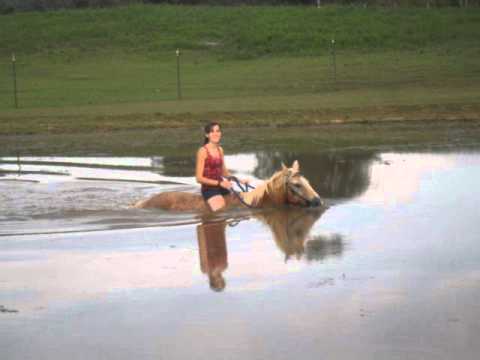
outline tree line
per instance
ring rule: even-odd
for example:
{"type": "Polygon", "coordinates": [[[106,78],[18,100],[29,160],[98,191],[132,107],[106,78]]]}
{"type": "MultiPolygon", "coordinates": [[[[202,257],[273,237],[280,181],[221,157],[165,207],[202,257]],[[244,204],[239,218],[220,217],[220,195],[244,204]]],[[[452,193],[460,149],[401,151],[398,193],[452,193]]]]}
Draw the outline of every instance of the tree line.
{"type": "Polygon", "coordinates": [[[218,5],[229,6],[252,5],[291,5],[314,6],[319,7],[325,5],[347,5],[367,7],[381,6],[386,7],[466,7],[479,6],[480,0],[0,0],[0,13],[5,14],[12,13],[16,11],[40,11],[64,9],[87,8],[96,8],[120,6],[136,4],[164,4],[187,5],[218,5]]]}

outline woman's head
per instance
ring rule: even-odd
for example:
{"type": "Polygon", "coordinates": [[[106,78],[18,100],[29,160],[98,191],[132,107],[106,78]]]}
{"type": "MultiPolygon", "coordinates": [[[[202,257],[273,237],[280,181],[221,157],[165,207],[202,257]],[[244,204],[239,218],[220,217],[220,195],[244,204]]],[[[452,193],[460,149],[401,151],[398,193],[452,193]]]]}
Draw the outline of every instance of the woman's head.
{"type": "Polygon", "coordinates": [[[224,290],[226,286],[226,282],[224,278],[223,277],[221,272],[214,272],[209,274],[209,284],[211,289],[217,292],[220,292],[224,290]]]}
{"type": "Polygon", "coordinates": [[[217,122],[209,122],[204,128],[204,134],[205,132],[204,139],[204,144],[211,142],[215,143],[219,143],[221,138],[221,133],[220,124],[217,122]]]}

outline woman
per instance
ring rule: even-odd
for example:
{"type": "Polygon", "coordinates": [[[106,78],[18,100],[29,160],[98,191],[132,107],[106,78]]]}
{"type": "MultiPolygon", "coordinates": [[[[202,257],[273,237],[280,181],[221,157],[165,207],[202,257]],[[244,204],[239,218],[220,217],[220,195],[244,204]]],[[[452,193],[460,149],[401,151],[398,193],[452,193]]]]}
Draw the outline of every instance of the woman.
{"type": "MultiPolygon", "coordinates": [[[[205,134],[204,145],[198,150],[196,160],[196,181],[202,185],[201,192],[203,197],[213,212],[217,211],[225,207],[225,201],[224,196],[229,194],[232,185],[227,178],[230,174],[225,165],[224,160],[224,155],[223,150],[220,145],[222,135],[219,123],[212,122],[205,126],[205,134]]],[[[241,181],[244,183],[247,181],[241,181]]]]}

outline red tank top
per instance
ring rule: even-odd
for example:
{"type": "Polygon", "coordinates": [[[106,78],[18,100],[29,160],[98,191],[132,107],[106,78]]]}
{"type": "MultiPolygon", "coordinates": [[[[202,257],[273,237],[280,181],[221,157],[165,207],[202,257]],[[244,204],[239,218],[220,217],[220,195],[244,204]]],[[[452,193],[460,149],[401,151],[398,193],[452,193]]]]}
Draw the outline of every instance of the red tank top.
{"type": "MultiPolygon", "coordinates": [[[[223,159],[219,149],[219,156],[217,157],[212,156],[208,150],[207,146],[203,146],[207,152],[207,157],[205,160],[204,167],[203,176],[209,179],[221,181],[222,177],[223,167],[223,159]]],[[[202,184],[202,189],[206,189],[211,188],[217,186],[211,186],[202,184]]]]}

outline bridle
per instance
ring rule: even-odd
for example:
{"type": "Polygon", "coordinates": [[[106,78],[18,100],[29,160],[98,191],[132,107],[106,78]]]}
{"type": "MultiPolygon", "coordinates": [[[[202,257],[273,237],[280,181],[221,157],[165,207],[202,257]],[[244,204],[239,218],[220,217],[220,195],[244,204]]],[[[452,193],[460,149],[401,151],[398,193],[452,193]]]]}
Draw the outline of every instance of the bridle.
{"type": "Polygon", "coordinates": [[[312,203],[312,201],[311,200],[306,198],[298,188],[290,184],[290,179],[295,176],[302,176],[301,174],[297,172],[298,173],[292,174],[289,170],[289,174],[285,177],[285,188],[287,196],[287,203],[290,204],[288,201],[288,191],[292,192],[293,194],[301,199],[306,202],[306,203],[309,207],[312,203]]]}

